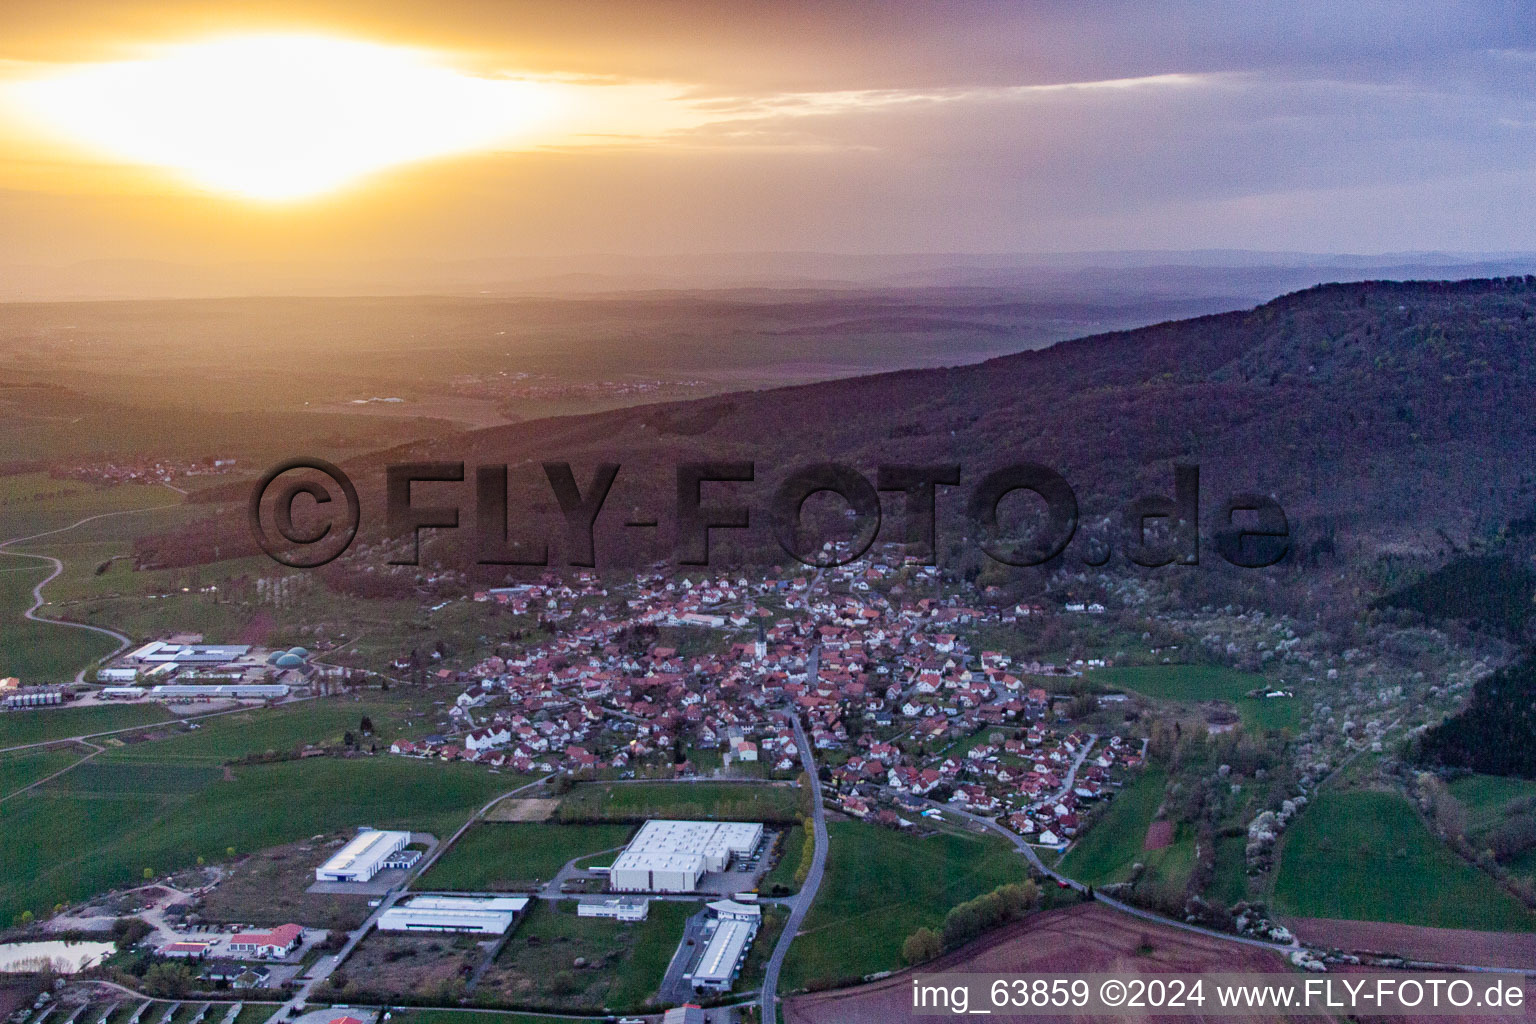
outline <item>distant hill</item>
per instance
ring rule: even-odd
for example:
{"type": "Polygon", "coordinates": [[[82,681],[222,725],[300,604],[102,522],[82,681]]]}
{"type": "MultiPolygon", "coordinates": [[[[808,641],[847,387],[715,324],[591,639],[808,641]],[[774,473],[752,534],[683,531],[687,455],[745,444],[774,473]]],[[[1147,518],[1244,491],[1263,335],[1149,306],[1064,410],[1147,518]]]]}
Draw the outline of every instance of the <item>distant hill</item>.
{"type": "MultiPolygon", "coordinates": [[[[537,463],[569,459],[583,484],[597,461],[624,464],[604,512],[600,564],[669,556],[669,529],[675,463],[687,459],[750,459],[758,466],[755,483],[729,486],[754,510],[753,529],[733,542],[744,552],[774,553],[765,515],[771,490],[791,467],[822,461],[846,462],[872,478],[878,463],[961,463],[965,485],[940,491],[941,553],[952,561],[972,557],[962,513],[967,488],[992,468],[1025,459],[1062,471],[1076,491],[1086,529],[1104,525],[1135,495],[1172,493],[1175,461],[1200,465],[1206,539],[1222,497],[1242,490],[1274,495],[1291,518],[1293,568],[1319,567],[1302,581],[1327,579],[1326,567],[1356,565],[1387,555],[1434,561],[1468,553],[1532,508],[1536,480],[1536,277],[1443,282],[1367,282],[1311,287],[1246,310],[1103,334],[968,366],[907,371],[503,426],[376,454],[351,466],[365,495],[365,536],[381,526],[380,471],[386,462],[432,458],[512,464],[513,509],[521,521],[553,504],[537,463]],[[663,521],[650,533],[622,527],[631,514],[663,521]]],[[[472,521],[470,483],[461,488],[465,523],[472,521]]],[[[444,533],[441,545],[461,544],[465,537],[444,533]]],[[[890,515],[884,537],[894,539],[897,516],[890,515]]]]}

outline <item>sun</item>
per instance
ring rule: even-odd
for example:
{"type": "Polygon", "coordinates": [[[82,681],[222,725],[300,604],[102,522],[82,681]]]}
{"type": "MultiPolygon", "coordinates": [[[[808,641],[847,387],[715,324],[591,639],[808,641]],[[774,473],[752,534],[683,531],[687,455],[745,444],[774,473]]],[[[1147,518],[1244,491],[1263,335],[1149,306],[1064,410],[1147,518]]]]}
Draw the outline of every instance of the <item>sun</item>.
{"type": "Polygon", "coordinates": [[[142,59],[75,66],[13,85],[12,100],[35,126],[113,160],[167,169],[197,187],[258,200],[290,202],[335,191],[383,169],[436,157],[527,143],[559,118],[560,90],[534,80],[475,76],[451,67],[432,54],[410,48],[315,35],[254,35],[212,39],[169,46],[142,59]]]}

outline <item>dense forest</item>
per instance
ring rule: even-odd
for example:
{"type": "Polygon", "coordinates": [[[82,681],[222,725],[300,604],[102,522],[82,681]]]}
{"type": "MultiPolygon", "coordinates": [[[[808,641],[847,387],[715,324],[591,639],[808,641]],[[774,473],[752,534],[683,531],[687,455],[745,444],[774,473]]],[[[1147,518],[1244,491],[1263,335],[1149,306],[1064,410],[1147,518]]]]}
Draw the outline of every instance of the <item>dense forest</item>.
{"type": "Polygon", "coordinates": [[[1536,653],[1529,653],[1522,659],[1476,682],[1471,700],[1460,712],[1427,731],[1418,741],[1418,759],[1427,766],[1469,770],[1489,774],[1536,778],[1536,653]]]}

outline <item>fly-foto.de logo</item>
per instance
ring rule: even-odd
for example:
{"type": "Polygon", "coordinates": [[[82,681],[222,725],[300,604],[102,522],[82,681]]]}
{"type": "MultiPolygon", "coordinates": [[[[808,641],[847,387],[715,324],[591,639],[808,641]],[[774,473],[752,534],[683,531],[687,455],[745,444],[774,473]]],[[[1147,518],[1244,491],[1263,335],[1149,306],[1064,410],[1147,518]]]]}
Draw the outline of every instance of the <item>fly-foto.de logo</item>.
{"type": "MultiPolygon", "coordinates": [[[[967,535],[988,558],[1015,567],[1039,566],[1065,554],[1078,536],[1081,517],[1076,493],[1062,474],[1039,463],[1017,462],[969,477],[958,464],[880,464],[872,478],[843,463],[813,463],[793,469],[780,480],[761,511],[782,551],[811,568],[835,567],[861,558],[879,535],[884,517],[881,494],[903,495],[896,537],[917,560],[932,565],[939,549],[940,495],[962,488],[967,535]],[[853,537],[829,543],[808,526],[804,512],[808,499],[826,492],[843,500],[853,537]],[[1022,531],[1005,525],[999,511],[1006,498],[1021,491],[1033,496],[1044,511],[1032,528],[1022,531]]],[[[472,560],[477,565],[544,566],[551,564],[549,537],[532,536],[510,512],[507,464],[478,465],[468,472],[465,462],[416,462],[389,465],[385,472],[385,531],[408,542],[387,564],[418,565],[421,531],[465,529],[473,531],[472,560]]],[[[1202,520],[1199,467],[1174,465],[1172,494],[1142,495],[1119,508],[1118,543],[1126,559],[1139,566],[1199,565],[1202,524],[1221,558],[1235,566],[1258,569],[1278,563],[1288,551],[1291,528],[1278,500],[1259,493],[1231,493],[1202,520]]],[[[358,534],[362,511],[356,487],[344,472],[325,460],[299,457],[273,466],[255,485],[247,503],[250,528],[260,548],[278,562],[296,568],[317,568],[343,555],[358,534]]],[[[755,509],[736,489],[758,479],[752,461],[684,462],[675,466],[672,552],[679,566],[710,566],[712,533],[750,529],[755,509]]],[[[617,462],[597,465],[583,486],[568,462],[545,462],[541,466],[563,523],[563,553],[569,566],[596,567],[595,529],[622,467],[617,462]]],[[[1086,566],[1102,566],[1112,558],[1114,543],[1098,534],[1076,554],[1086,566]]],[[[658,528],[657,519],[624,523],[627,528],[658,528]]]]}

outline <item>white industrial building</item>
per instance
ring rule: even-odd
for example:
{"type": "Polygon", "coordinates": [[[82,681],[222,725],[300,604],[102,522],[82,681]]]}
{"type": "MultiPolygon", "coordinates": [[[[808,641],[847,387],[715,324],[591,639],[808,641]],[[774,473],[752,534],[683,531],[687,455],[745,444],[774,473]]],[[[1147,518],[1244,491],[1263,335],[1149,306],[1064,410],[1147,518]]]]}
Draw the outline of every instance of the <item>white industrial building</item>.
{"type": "Polygon", "coordinates": [[[249,655],[251,649],[249,645],[178,644],[161,641],[153,641],[127,655],[125,660],[147,664],[214,665],[230,663],[249,655]]]}
{"type": "Polygon", "coordinates": [[[726,870],[733,857],[749,854],[762,841],[763,825],[759,823],[653,820],[647,822],[613,864],[609,874],[609,889],[620,892],[692,892],[704,874],[726,870]]]}
{"type": "Polygon", "coordinates": [[[382,931],[405,932],[453,932],[492,935],[504,935],[525,911],[529,903],[527,897],[495,896],[441,896],[427,895],[413,898],[406,903],[392,907],[379,917],[377,928],[382,931]]]}
{"type": "Polygon", "coordinates": [[[644,921],[648,915],[649,900],[642,897],[617,897],[611,896],[585,899],[578,903],[577,912],[579,917],[611,918],[626,922],[644,921]]]}
{"type": "Polygon", "coordinates": [[[363,829],[314,873],[318,882],[368,882],[379,872],[390,857],[410,843],[410,833],[403,831],[385,831],[363,829]]]}
{"type": "Polygon", "coordinates": [[[287,684],[277,683],[269,684],[263,683],[183,684],[173,683],[152,686],[149,696],[158,700],[199,699],[234,699],[275,700],[287,697],[291,690],[287,684]]]}
{"type": "Polygon", "coordinates": [[[691,982],[695,988],[724,992],[731,988],[760,925],[761,911],[760,906],[738,903],[729,899],[708,904],[708,909],[714,913],[713,931],[691,976],[691,982]]]}

